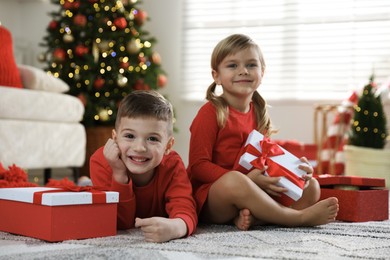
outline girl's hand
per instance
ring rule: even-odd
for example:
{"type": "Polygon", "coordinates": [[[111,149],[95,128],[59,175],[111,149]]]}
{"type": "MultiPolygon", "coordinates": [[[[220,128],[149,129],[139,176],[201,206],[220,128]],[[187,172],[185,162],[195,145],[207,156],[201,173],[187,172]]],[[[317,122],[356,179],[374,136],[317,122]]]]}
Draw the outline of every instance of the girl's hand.
{"type": "Polygon", "coordinates": [[[140,228],[143,232],[145,239],[145,241],[150,242],[165,242],[170,240],[179,238],[184,237],[187,233],[187,227],[184,221],[180,218],[174,218],[174,219],[159,217],[152,217],[150,218],[146,218],[142,219],[140,218],[136,218],[135,223],[135,227],[140,228]]]}
{"type": "Polygon", "coordinates": [[[110,138],[105,144],[103,152],[104,156],[108,162],[113,171],[113,177],[117,182],[122,183],[124,184],[129,182],[129,178],[127,174],[127,169],[120,157],[120,152],[119,148],[117,144],[114,140],[110,138]]]}
{"type": "Polygon", "coordinates": [[[287,188],[281,187],[277,185],[277,184],[280,179],[280,177],[273,177],[265,176],[264,173],[265,169],[263,170],[255,169],[248,173],[247,175],[253,182],[267,193],[272,196],[275,196],[280,197],[282,192],[287,192],[288,190],[287,188]]]}
{"type": "Polygon", "coordinates": [[[300,169],[306,172],[306,174],[302,175],[302,177],[305,181],[305,185],[304,188],[305,188],[309,185],[309,181],[313,178],[313,172],[314,172],[313,168],[309,162],[306,157],[303,157],[299,159],[304,163],[300,165],[299,164],[299,169],[300,169]]]}

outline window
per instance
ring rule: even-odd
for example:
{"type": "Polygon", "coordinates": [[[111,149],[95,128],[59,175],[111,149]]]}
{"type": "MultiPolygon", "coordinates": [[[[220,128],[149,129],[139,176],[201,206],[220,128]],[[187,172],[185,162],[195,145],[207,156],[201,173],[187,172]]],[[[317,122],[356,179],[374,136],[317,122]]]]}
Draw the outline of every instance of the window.
{"type": "Polygon", "coordinates": [[[271,1],[261,0],[186,0],[183,6],[183,45],[182,57],[184,90],[187,97],[204,98],[206,89],[212,82],[210,63],[211,52],[218,41],[233,33],[241,33],[246,34],[256,41],[262,50],[267,66],[260,92],[267,98],[308,98],[315,97],[328,98],[344,96],[352,89],[360,89],[374,71],[377,83],[385,81],[390,75],[390,0],[275,0],[271,1]]]}

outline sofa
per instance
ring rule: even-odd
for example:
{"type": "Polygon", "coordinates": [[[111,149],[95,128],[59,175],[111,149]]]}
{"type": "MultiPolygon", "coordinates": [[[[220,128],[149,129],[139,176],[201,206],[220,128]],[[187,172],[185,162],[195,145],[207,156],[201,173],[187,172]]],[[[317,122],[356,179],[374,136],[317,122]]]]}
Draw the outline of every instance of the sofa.
{"type": "Polygon", "coordinates": [[[84,113],[84,106],[79,99],[66,93],[69,89],[68,85],[60,79],[53,76],[38,68],[26,65],[16,64],[13,55],[11,34],[6,28],[0,25],[0,72],[0,162],[5,168],[14,164],[24,169],[43,169],[45,184],[51,176],[51,168],[72,168],[74,181],[78,180],[78,169],[84,164],[86,148],[86,137],[85,128],[81,123],[84,113]]]}

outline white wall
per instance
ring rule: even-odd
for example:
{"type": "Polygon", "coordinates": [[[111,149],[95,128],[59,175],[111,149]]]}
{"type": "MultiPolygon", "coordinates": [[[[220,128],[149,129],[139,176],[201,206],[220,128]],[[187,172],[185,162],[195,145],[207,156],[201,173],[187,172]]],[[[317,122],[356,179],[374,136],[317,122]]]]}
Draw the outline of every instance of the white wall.
{"type": "MultiPolygon", "coordinates": [[[[141,7],[147,12],[151,19],[144,27],[159,41],[154,48],[161,54],[164,69],[168,75],[169,82],[162,92],[166,94],[175,107],[179,132],[175,134],[175,148],[181,155],[186,164],[188,155],[189,127],[194,116],[203,102],[185,100],[181,95],[182,91],[181,72],[181,30],[182,0],[170,0],[160,1],[144,0],[141,7]]],[[[48,0],[0,0],[0,22],[12,32],[15,44],[27,48],[28,53],[22,62],[40,67],[44,65],[37,62],[37,56],[43,50],[39,45],[46,34],[46,28],[51,18],[47,13],[51,10],[55,10],[56,6],[52,6],[48,0]]],[[[303,101],[267,100],[271,106],[270,111],[273,122],[280,131],[274,138],[279,139],[293,139],[309,143],[313,142],[313,126],[314,106],[318,103],[326,103],[330,101],[303,101]]],[[[387,100],[386,107],[388,123],[390,126],[390,102],[387,100]]],[[[347,97],[347,93],[345,97],[340,97],[339,101],[331,101],[335,104],[347,97]]]]}

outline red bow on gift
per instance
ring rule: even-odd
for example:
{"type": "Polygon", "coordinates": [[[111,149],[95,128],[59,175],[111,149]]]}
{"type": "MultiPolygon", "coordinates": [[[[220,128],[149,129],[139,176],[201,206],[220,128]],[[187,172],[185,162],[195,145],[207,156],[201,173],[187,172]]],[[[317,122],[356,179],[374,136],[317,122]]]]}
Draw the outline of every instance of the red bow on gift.
{"type": "Polygon", "coordinates": [[[264,169],[264,167],[270,163],[268,161],[270,157],[284,154],[283,150],[275,143],[273,142],[268,138],[263,137],[265,138],[264,139],[260,141],[260,145],[262,152],[259,152],[258,150],[251,146],[248,152],[254,155],[258,156],[258,158],[252,161],[251,164],[256,168],[260,169],[260,170],[264,169]]]}
{"type": "Polygon", "coordinates": [[[295,174],[291,172],[287,169],[271,160],[270,157],[276,156],[285,154],[284,152],[277,144],[273,142],[268,138],[264,137],[264,139],[260,141],[260,145],[262,152],[258,151],[256,148],[251,145],[248,148],[247,152],[258,157],[250,163],[256,168],[263,170],[266,165],[268,166],[267,172],[269,176],[278,177],[282,176],[286,178],[293,183],[302,189],[304,186],[304,181],[299,177],[295,174]]]}

